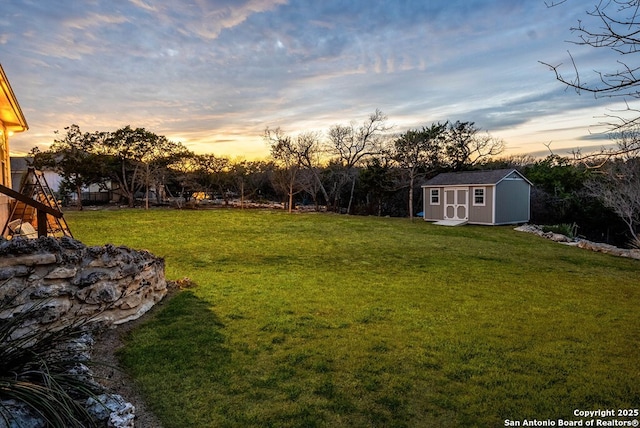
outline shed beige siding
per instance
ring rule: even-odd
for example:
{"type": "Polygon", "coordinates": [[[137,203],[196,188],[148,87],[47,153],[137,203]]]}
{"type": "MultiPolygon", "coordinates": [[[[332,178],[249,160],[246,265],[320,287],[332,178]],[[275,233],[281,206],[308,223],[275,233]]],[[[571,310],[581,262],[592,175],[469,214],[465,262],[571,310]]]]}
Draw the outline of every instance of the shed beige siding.
{"type": "Polygon", "coordinates": [[[423,199],[424,203],[423,204],[424,219],[434,221],[442,220],[444,217],[444,204],[443,200],[444,196],[444,188],[440,187],[435,187],[431,188],[424,188],[423,199]],[[439,200],[438,204],[431,204],[431,189],[435,189],[439,191],[439,200]]]}
{"type": "Polygon", "coordinates": [[[470,196],[469,209],[469,223],[482,224],[493,224],[493,212],[495,189],[493,186],[471,186],[469,192],[470,196]],[[474,204],[474,193],[475,189],[484,189],[484,205],[480,206],[474,204]]]}

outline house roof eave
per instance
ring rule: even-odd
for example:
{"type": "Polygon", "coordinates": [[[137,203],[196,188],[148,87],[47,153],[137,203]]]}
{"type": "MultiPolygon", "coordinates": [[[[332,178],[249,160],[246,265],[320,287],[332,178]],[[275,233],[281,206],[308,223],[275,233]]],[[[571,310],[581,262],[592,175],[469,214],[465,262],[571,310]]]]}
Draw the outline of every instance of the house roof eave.
{"type": "Polygon", "coordinates": [[[0,66],[0,88],[2,93],[0,95],[0,118],[6,130],[12,132],[22,132],[28,130],[28,125],[6,75],[1,65],[0,66]]]}

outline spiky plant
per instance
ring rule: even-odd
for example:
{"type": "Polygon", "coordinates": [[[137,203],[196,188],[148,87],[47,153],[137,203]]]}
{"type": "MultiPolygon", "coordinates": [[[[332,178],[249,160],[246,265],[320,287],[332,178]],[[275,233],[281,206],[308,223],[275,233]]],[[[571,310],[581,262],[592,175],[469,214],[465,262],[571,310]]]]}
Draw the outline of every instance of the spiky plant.
{"type": "Polygon", "coordinates": [[[566,236],[572,239],[577,237],[578,226],[575,222],[571,224],[565,223],[556,225],[542,226],[543,232],[549,232],[558,233],[566,236]]]}
{"type": "MultiPolygon", "coordinates": [[[[83,405],[87,397],[97,395],[100,387],[88,376],[78,375],[76,368],[81,362],[63,346],[84,333],[87,320],[76,321],[60,328],[47,327],[29,328],[30,323],[41,316],[46,309],[46,301],[37,303],[16,312],[18,295],[10,298],[0,299],[0,314],[5,314],[0,319],[0,400],[11,400],[26,405],[32,414],[41,418],[48,426],[58,428],[91,427],[96,425],[83,405]]],[[[9,408],[0,402],[0,417],[8,427],[14,418],[9,408]]],[[[0,288],[7,284],[8,280],[0,284],[0,288]]]]}

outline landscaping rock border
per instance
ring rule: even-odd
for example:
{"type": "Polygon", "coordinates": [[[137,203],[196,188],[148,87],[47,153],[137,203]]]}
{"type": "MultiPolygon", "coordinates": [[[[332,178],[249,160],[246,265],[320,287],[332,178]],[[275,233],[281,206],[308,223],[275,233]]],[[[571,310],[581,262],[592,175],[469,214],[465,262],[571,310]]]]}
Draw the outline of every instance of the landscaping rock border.
{"type": "Polygon", "coordinates": [[[607,244],[594,242],[579,238],[571,238],[561,234],[550,232],[544,232],[540,226],[535,225],[525,224],[514,229],[514,230],[523,232],[532,233],[555,242],[576,246],[580,248],[612,255],[622,257],[640,260],[640,249],[623,249],[607,244]]]}

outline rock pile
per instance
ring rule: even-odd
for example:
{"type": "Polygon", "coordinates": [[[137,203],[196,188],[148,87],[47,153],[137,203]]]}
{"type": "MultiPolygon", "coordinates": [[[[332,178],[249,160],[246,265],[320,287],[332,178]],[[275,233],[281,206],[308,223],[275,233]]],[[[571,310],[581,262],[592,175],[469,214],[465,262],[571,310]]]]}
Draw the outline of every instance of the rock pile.
{"type": "Polygon", "coordinates": [[[551,240],[569,245],[574,245],[581,248],[597,252],[600,252],[620,257],[632,258],[633,259],[640,260],[640,249],[623,249],[607,244],[594,242],[579,238],[571,238],[561,234],[550,232],[544,232],[539,226],[526,224],[522,226],[516,227],[515,230],[534,234],[551,240]]]}

